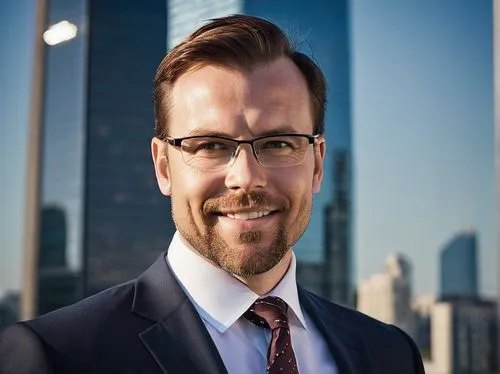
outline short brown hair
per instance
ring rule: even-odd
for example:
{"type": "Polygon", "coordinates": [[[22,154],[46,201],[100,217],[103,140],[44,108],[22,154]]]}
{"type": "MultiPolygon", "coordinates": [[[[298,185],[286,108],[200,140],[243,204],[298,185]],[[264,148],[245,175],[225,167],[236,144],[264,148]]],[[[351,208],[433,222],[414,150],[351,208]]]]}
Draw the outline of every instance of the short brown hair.
{"type": "Polygon", "coordinates": [[[291,59],[302,73],[306,80],[309,92],[311,112],[313,118],[314,134],[323,134],[326,99],[326,84],[324,75],[314,61],[306,55],[296,50],[292,45],[282,30],[274,24],[261,18],[244,15],[234,15],[225,17],[214,19],[194,32],[181,43],[171,50],[160,63],[155,76],[153,93],[155,118],[155,135],[161,139],[168,135],[168,119],[171,106],[169,95],[174,84],[181,75],[196,68],[208,65],[216,65],[250,71],[258,67],[271,63],[281,57],[287,57],[291,59]]]}

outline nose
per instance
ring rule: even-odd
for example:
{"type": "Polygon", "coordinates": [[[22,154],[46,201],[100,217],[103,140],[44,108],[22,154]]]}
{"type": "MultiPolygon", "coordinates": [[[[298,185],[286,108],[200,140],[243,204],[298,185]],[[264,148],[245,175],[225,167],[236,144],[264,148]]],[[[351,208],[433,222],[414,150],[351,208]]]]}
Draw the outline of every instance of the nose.
{"type": "Polygon", "coordinates": [[[235,153],[232,163],[228,168],[226,176],[226,187],[233,190],[241,189],[248,193],[253,190],[266,187],[267,181],[267,171],[265,167],[261,165],[253,154],[251,146],[248,144],[241,144],[235,153]]]}

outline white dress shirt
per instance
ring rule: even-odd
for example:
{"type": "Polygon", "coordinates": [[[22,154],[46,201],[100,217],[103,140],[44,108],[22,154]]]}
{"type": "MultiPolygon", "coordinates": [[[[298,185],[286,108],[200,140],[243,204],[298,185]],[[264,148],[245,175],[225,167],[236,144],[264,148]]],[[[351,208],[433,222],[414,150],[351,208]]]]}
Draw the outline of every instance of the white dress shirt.
{"type": "MultiPolygon", "coordinates": [[[[251,374],[266,373],[268,347],[271,337],[270,331],[255,325],[243,317],[244,312],[260,297],[241,282],[221,269],[209,262],[186,246],[177,231],[169,247],[167,260],[175,276],[194,305],[216,346],[229,374],[251,374]]],[[[308,315],[302,311],[299,301],[296,280],[296,260],[293,254],[291,264],[286,274],[274,289],[261,297],[276,296],[284,300],[289,306],[288,314],[292,343],[300,374],[337,374],[337,369],[332,355],[323,338],[308,315]]]]}

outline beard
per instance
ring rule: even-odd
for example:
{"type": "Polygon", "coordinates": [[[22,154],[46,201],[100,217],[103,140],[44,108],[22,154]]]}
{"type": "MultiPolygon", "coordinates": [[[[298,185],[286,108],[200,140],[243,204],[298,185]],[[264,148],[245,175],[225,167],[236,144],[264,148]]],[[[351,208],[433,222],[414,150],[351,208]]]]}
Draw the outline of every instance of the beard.
{"type": "MultiPolygon", "coordinates": [[[[281,214],[290,210],[290,204],[286,199],[274,197],[263,191],[254,191],[249,193],[231,193],[215,198],[208,199],[204,202],[201,212],[204,228],[203,232],[197,227],[191,210],[186,208],[188,216],[181,219],[174,213],[174,221],[180,233],[194,250],[213,263],[227,272],[239,276],[248,277],[266,272],[276,266],[295,243],[302,235],[307,227],[312,207],[312,198],[303,198],[298,210],[299,214],[288,229],[281,221],[271,235],[270,244],[262,245],[266,235],[261,231],[245,231],[237,233],[236,241],[238,245],[238,249],[229,245],[217,224],[219,211],[227,210],[249,208],[256,210],[278,210],[281,214]]],[[[172,194],[172,206],[176,207],[175,194],[172,194]]]]}
{"type": "Polygon", "coordinates": [[[243,250],[231,248],[224,240],[218,231],[216,227],[209,227],[204,238],[204,245],[198,248],[198,252],[227,272],[239,276],[244,276],[246,277],[263,273],[271,269],[278,264],[291,247],[288,242],[284,228],[281,224],[274,234],[271,244],[267,247],[263,247],[260,243],[262,235],[261,231],[253,231],[238,233],[238,243],[253,247],[249,253],[243,253],[243,250]]]}

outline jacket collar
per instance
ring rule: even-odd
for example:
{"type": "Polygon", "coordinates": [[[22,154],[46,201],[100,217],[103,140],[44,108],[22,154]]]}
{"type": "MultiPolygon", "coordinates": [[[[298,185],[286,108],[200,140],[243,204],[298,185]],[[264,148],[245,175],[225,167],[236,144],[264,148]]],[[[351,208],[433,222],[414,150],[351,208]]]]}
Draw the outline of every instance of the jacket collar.
{"type": "Polygon", "coordinates": [[[165,259],[165,253],[162,253],[152,266],[138,277],[135,284],[135,293],[132,308],[132,312],[155,323],[139,335],[140,339],[156,361],[164,373],[199,373],[220,374],[227,373],[216,347],[198,314],[173,275],[165,259]]]}
{"type": "MultiPolygon", "coordinates": [[[[196,310],[178,283],[165,259],[165,253],[162,253],[149,269],[137,278],[135,285],[135,292],[132,312],[155,323],[138,336],[156,361],[164,373],[191,373],[228,374],[217,349],[196,310]]],[[[340,373],[351,374],[360,374],[369,373],[369,361],[360,335],[344,326],[345,314],[340,306],[325,301],[299,287],[298,292],[301,305],[322,333],[331,351],[340,373]]]]}
{"type": "Polygon", "coordinates": [[[302,306],[306,312],[311,318],[322,334],[329,347],[338,369],[338,372],[344,374],[364,374],[370,372],[369,358],[364,347],[362,338],[358,333],[351,330],[346,327],[351,321],[345,322],[345,314],[343,308],[337,305],[324,300],[299,287],[299,298],[302,306]]]}

